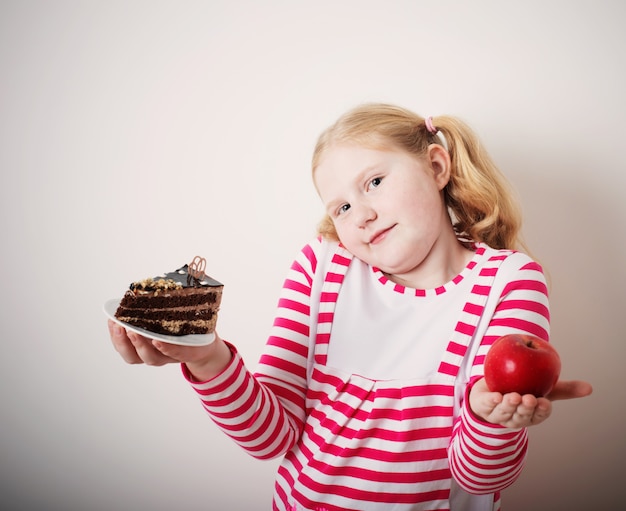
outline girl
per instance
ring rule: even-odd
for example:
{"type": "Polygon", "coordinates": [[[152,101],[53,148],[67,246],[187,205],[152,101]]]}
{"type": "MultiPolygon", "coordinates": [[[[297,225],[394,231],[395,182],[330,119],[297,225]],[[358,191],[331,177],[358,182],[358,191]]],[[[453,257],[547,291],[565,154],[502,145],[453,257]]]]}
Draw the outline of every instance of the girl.
{"type": "Polygon", "coordinates": [[[482,376],[485,355],[493,341],[503,334],[517,332],[549,339],[548,293],[541,266],[519,251],[520,215],[504,180],[469,128],[453,117],[424,118],[393,105],[373,104],[352,109],[320,136],[313,157],[313,179],[326,211],[319,237],[302,249],[285,280],[271,334],[255,374],[249,373],[235,347],[218,337],[209,347],[184,347],[148,340],[109,323],[112,341],[126,362],[156,365],[181,361],[184,374],[216,425],[252,455],[261,459],[284,456],[276,477],[273,510],[499,510],[501,491],[515,481],[522,469],[527,447],[527,427],[543,422],[551,414],[551,400],[586,396],[592,389],[586,382],[559,382],[548,398],[489,392],[482,376]]]}

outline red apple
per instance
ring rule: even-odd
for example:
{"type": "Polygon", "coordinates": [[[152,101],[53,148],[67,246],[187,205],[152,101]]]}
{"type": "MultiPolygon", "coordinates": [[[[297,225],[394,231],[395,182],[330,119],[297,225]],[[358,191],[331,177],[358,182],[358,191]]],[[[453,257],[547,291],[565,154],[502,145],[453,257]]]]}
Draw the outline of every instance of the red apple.
{"type": "Polygon", "coordinates": [[[527,394],[532,394],[538,397],[544,396],[550,392],[559,378],[561,367],[560,357],[554,347],[546,341],[530,335],[516,334],[509,334],[501,337],[495,341],[487,353],[484,364],[484,374],[487,385],[490,391],[504,393],[516,392],[522,395],[527,394]]]}

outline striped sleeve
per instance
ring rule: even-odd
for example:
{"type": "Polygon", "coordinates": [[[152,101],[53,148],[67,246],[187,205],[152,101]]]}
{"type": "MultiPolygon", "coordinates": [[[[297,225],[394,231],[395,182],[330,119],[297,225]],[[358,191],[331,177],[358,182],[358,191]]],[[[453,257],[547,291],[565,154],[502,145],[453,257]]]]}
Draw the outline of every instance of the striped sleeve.
{"type": "Polygon", "coordinates": [[[284,282],[278,303],[277,311],[266,347],[254,375],[247,369],[236,349],[229,345],[234,355],[229,366],[219,375],[209,381],[200,383],[192,381],[183,365],[183,373],[200,398],[205,409],[216,425],[251,455],[260,459],[271,459],[285,454],[296,442],[304,426],[305,418],[306,374],[309,341],[311,288],[317,264],[316,246],[310,244],[304,248],[293,263],[284,282]]]}
{"type": "Polygon", "coordinates": [[[521,254],[516,254],[514,261],[519,262],[505,284],[476,356],[473,362],[470,383],[467,387],[459,416],[455,422],[449,453],[451,471],[461,487],[473,494],[496,493],[512,484],[522,471],[527,451],[528,438],[526,428],[510,429],[484,422],[476,417],[469,408],[469,392],[471,385],[483,375],[484,358],[489,348],[498,337],[511,333],[529,334],[548,340],[550,319],[547,286],[541,266],[521,254]]]}

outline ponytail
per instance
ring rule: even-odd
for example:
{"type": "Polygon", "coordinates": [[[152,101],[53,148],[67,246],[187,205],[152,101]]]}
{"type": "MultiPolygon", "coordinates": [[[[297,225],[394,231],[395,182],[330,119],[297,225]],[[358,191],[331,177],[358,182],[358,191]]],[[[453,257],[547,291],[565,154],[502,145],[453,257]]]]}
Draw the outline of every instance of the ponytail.
{"type": "Polygon", "coordinates": [[[483,242],[496,249],[511,248],[519,248],[524,245],[519,238],[521,227],[521,211],[510,186],[474,133],[466,124],[456,118],[448,116],[441,116],[434,119],[433,123],[445,139],[452,164],[450,180],[444,191],[446,203],[451,213],[454,227],[458,235],[473,241],[483,242]]]}

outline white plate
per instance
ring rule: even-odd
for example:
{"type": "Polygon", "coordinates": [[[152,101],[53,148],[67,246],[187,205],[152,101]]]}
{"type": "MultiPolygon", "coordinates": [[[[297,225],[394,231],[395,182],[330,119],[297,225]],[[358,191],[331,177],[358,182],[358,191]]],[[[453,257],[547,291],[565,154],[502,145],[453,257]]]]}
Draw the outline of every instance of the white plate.
{"type": "Polygon", "coordinates": [[[176,336],[160,334],[145,330],[121,321],[114,316],[120,303],[121,299],[112,299],[105,302],[103,309],[106,316],[118,324],[122,326],[127,330],[132,331],[146,337],[162,341],[167,343],[188,346],[203,346],[211,344],[215,338],[215,333],[201,334],[194,334],[182,336],[176,336]]]}

